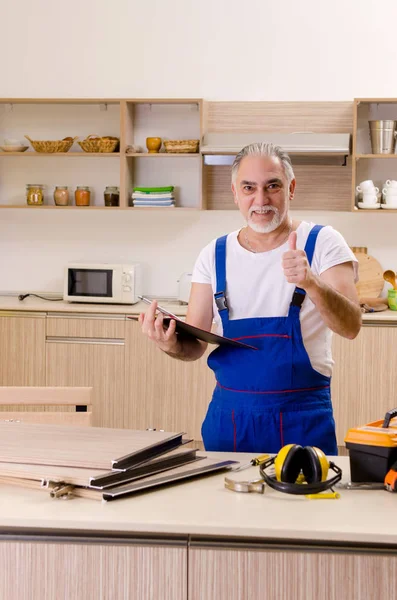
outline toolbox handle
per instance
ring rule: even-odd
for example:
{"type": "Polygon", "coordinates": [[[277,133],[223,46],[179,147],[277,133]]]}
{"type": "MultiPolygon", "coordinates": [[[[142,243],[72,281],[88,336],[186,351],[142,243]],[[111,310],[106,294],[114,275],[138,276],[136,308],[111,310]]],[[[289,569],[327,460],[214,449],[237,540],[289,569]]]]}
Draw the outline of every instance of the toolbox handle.
{"type": "Polygon", "coordinates": [[[397,408],[396,408],[389,411],[385,414],[385,416],[382,427],[384,428],[388,428],[391,419],[397,416],[397,408]]]}

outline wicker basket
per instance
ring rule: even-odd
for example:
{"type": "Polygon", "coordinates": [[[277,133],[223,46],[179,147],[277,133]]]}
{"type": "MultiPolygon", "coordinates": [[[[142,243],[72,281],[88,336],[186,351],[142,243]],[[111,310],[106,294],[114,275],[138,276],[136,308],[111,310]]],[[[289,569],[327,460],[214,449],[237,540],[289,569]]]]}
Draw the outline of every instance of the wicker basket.
{"type": "Polygon", "coordinates": [[[169,140],[164,142],[165,151],[169,153],[197,153],[199,150],[199,140],[169,140]]]}
{"type": "Polygon", "coordinates": [[[84,152],[97,153],[110,153],[115,152],[119,145],[119,138],[110,136],[105,136],[101,137],[94,134],[90,134],[86,139],[78,143],[84,152]]]}
{"type": "Polygon", "coordinates": [[[57,153],[61,152],[64,153],[68,152],[77,138],[67,137],[62,140],[46,141],[31,140],[29,136],[25,135],[24,138],[28,139],[32,146],[35,151],[41,153],[57,153]]]}

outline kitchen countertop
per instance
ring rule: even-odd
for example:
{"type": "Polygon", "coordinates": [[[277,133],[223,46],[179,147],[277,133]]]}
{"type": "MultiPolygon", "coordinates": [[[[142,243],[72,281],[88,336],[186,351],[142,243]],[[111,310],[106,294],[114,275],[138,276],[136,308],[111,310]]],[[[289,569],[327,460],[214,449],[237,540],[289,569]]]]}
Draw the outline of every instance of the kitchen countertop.
{"type": "MultiPolygon", "coordinates": [[[[108,304],[71,303],[60,301],[56,301],[42,300],[38,298],[32,297],[27,298],[23,301],[19,301],[17,296],[0,295],[0,311],[15,311],[38,312],[48,313],[57,312],[103,314],[136,315],[147,310],[147,304],[140,302],[134,305],[108,304]]],[[[397,311],[388,310],[382,312],[368,313],[363,313],[363,323],[370,325],[383,324],[397,324],[397,311]]],[[[159,302],[164,308],[178,316],[185,316],[187,312],[187,304],[181,304],[175,299],[166,299],[159,302]]]]}
{"type": "MultiPolygon", "coordinates": [[[[6,485],[0,486],[0,532],[16,527],[22,534],[24,529],[67,532],[90,532],[155,534],[163,537],[167,535],[234,536],[243,540],[250,538],[280,540],[313,540],[323,542],[391,544],[397,544],[397,528],[393,527],[397,496],[382,490],[359,490],[349,491],[338,487],[341,497],[337,500],[309,500],[303,496],[283,494],[266,487],[265,494],[251,493],[237,493],[224,488],[224,475],[236,479],[245,480],[259,478],[259,468],[253,467],[237,473],[227,472],[202,478],[108,503],[95,500],[76,498],[66,501],[51,499],[47,489],[34,490],[6,485]]],[[[252,454],[210,453],[206,456],[246,461],[252,458],[252,454]]],[[[343,469],[343,481],[349,481],[349,457],[335,457],[335,462],[343,469]]]]}
{"type": "MultiPolygon", "coordinates": [[[[147,310],[148,305],[142,301],[132,305],[118,304],[106,304],[98,303],[94,304],[86,303],[72,303],[61,301],[56,301],[44,300],[34,297],[27,298],[20,302],[17,296],[0,296],[0,311],[16,311],[39,312],[49,313],[50,312],[60,312],[107,314],[136,315],[147,310]]],[[[181,304],[176,300],[168,299],[159,301],[159,304],[171,312],[178,316],[185,316],[187,311],[187,304],[181,304]]]]}

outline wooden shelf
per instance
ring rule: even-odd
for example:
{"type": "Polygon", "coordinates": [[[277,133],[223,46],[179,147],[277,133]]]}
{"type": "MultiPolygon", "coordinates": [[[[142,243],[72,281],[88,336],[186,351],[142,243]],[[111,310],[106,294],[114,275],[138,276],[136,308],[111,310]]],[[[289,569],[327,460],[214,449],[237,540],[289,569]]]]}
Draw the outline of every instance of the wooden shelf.
{"type": "Polygon", "coordinates": [[[397,154],[356,154],[353,158],[357,159],[355,160],[362,159],[397,159],[397,154]]]}
{"type": "Polygon", "coordinates": [[[95,206],[82,206],[70,205],[66,206],[48,205],[29,205],[25,204],[21,205],[8,205],[0,204],[0,209],[18,209],[45,210],[49,209],[66,210],[127,210],[151,212],[154,211],[168,211],[172,212],[177,211],[196,211],[200,210],[199,207],[159,207],[155,206],[145,207],[133,207],[129,206],[125,207],[117,206],[119,207],[95,206]]]}
{"type": "Polygon", "coordinates": [[[355,101],[357,104],[364,103],[382,104],[387,103],[387,104],[392,103],[397,103],[397,98],[356,98],[355,101]]]}
{"type": "Polygon", "coordinates": [[[71,152],[63,153],[59,152],[53,153],[47,153],[35,152],[0,152],[0,156],[10,156],[33,157],[41,157],[46,156],[57,157],[61,156],[86,157],[120,157],[120,152],[106,153],[97,153],[75,152],[71,152]]]}
{"type": "Polygon", "coordinates": [[[354,207],[353,212],[368,213],[382,212],[383,213],[395,213],[397,212],[397,208],[395,209],[381,209],[383,208],[377,209],[360,209],[356,207],[354,207]]]}
{"type": "Polygon", "coordinates": [[[45,210],[49,209],[66,210],[109,210],[113,209],[122,210],[128,207],[120,207],[94,206],[82,206],[70,205],[66,206],[48,205],[30,205],[26,204],[18,205],[8,205],[0,204],[0,209],[23,209],[40,210],[44,209],[45,210]]]}
{"type": "Polygon", "coordinates": [[[156,211],[165,211],[169,212],[180,211],[196,211],[200,210],[199,207],[160,207],[156,206],[140,207],[133,207],[129,206],[131,207],[126,207],[134,211],[143,211],[147,212],[156,211]]]}
{"type": "Polygon", "coordinates": [[[155,153],[141,152],[143,153],[126,153],[125,155],[126,157],[149,158],[180,157],[199,157],[202,155],[199,153],[169,153],[165,152],[155,153]]]}

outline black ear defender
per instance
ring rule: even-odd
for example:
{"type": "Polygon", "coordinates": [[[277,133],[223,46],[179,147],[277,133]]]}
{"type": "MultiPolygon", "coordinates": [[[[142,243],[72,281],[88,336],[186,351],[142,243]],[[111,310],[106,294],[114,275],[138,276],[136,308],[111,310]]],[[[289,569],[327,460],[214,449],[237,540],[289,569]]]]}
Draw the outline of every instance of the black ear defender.
{"type": "Polygon", "coordinates": [[[267,485],[276,490],[281,492],[298,495],[303,495],[321,492],[331,488],[342,479],[342,470],[334,463],[328,461],[323,451],[316,447],[309,446],[303,447],[296,444],[290,444],[283,447],[275,457],[270,458],[259,466],[261,475],[267,485]],[[269,475],[265,470],[272,465],[274,465],[275,475],[269,475]],[[330,470],[334,471],[335,475],[330,479],[326,479],[330,470]],[[301,483],[299,481],[303,479],[301,483]]]}

